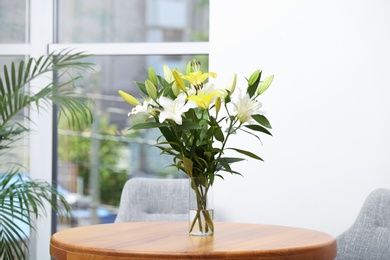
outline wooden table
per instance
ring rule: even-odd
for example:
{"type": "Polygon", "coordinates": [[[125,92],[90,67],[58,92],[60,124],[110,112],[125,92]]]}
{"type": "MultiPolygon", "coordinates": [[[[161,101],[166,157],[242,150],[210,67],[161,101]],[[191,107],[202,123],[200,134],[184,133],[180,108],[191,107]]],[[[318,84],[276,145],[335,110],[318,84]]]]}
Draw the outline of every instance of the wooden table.
{"type": "Polygon", "coordinates": [[[137,259],[269,259],[304,259],[329,260],[336,258],[336,241],[332,236],[316,231],[290,227],[267,225],[215,222],[215,235],[211,237],[199,237],[189,236],[187,232],[188,223],[176,222],[129,222],[121,223],[94,225],[63,230],[53,235],[50,242],[50,255],[59,260],[114,260],[137,259]]]}

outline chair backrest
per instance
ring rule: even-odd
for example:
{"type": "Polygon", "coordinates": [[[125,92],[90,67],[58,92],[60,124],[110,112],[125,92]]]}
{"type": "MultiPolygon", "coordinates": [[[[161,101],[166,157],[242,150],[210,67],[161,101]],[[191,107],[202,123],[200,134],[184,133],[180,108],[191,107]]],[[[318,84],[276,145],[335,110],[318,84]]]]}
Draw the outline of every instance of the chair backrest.
{"type": "Polygon", "coordinates": [[[390,189],[377,189],[370,193],[363,205],[356,220],[351,227],[339,236],[337,238],[338,251],[337,260],[357,260],[361,259],[368,260],[390,260],[390,189]]]}
{"type": "Polygon", "coordinates": [[[122,191],[119,210],[115,222],[148,221],[188,221],[189,207],[189,181],[186,179],[166,179],[144,178],[134,178],[127,181],[122,191]]]}

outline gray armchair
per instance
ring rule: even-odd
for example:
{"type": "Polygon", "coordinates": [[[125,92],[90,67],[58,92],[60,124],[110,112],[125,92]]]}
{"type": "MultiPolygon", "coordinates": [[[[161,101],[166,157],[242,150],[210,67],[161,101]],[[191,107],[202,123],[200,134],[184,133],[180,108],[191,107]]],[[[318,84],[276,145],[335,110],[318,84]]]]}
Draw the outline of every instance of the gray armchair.
{"type": "Polygon", "coordinates": [[[119,210],[115,222],[148,221],[188,221],[189,207],[189,181],[186,179],[164,179],[142,178],[134,178],[127,181],[122,191],[119,210]]]}
{"type": "Polygon", "coordinates": [[[339,236],[337,238],[338,251],[337,260],[390,260],[390,190],[386,189],[378,189],[370,193],[363,205],[359,213],[357,218],[351,227],[339,236]]]}

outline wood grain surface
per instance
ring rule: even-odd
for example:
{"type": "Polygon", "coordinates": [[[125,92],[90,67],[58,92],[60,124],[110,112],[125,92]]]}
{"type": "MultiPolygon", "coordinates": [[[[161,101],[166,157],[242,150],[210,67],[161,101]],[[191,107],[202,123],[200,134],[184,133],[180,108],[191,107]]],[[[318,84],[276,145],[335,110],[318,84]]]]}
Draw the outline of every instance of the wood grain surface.
{"type": "Polygon", "coordinates": [[[329,260],[336,258],[336,241],[332,236],[318,231],[289,227],[268,225],[233,223],[215,222],[215,235],[211,237],[196,237],[188,235],[188,223],[180,222],[129,222],[123,223],[104,224],[73,228],[58,232],[51,237],[50,252],[53,257],[59,260],[114,260],[137,259],[273,259],[329,260]]]}

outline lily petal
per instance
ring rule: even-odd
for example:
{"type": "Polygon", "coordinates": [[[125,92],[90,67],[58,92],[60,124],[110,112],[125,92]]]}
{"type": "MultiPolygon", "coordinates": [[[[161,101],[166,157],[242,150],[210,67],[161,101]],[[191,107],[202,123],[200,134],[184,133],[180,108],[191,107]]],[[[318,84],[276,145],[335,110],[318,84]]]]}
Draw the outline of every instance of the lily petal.
{"type": "Polygon", "coordinates": [[[237,116],[241,123],[245,123],[251,120],[251,116],[255,114],[261,114],[259,110],[259,109],[262,105],[261,103],[255,100],[250,98],[249,94],[245,94],[243,97],[239,98],[232,102],[237,114],[237,116]]]}
{"type": "Polygon", "coordinates": [[[180,93],[177,98],[173,100],[167,97],[163,96],[160,97],[158,102],[162,107],[164,109],[160,109],[159,122],[161,123],[168,119],[174,120],[176,124],[181,125],[182,123],[182,114],[188,111],[189,109],[197,107],[197,104],[191,101],[186,102],[186,96],[184,93],[180,93]]]}

